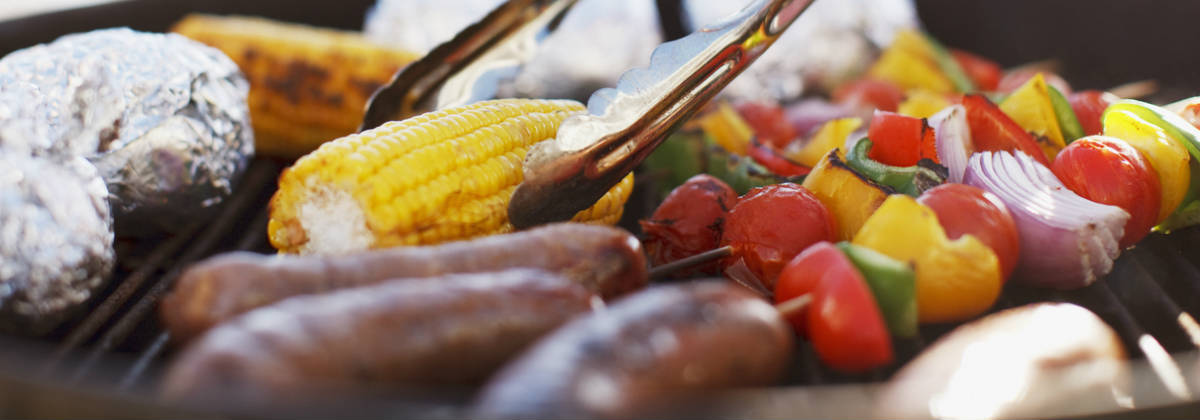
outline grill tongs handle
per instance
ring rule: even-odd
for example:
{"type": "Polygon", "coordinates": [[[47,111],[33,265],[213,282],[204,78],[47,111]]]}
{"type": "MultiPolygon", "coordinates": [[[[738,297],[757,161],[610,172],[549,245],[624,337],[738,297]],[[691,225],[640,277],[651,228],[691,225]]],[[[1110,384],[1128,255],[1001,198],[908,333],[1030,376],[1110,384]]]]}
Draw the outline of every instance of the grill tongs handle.
{"type": "Polygon", "coordinates": [[[490,99],[495,95],[499,81],[514,74],[519,67],[533,58],[540,40],[557,27],[565,14],[578,0],[508,0],[493,10],[480,21],[465,28],[453,38],[435,48],[422,58],[398,71],[389,84],[377,90],[368,103],[360,131],[375,128],[389,121],[400,120],[426,112],[490,99]]]}
{"type": "Polygon", "coordinates": [[[703,28],[684,38],[662,44],[653,51],[649,67],[630,70],[623,74],[615,88],[600,89],[589,98],[588,113],[568,118],[561,124],[555,140],[542,142],[530,148],[524,163],[524,181],[515,189],[508,208],[509,221],[518,228],[571,219],[576,213],[592,205],[650,154],[677,126],[712,98],[771,45],[814,0],[755,0],[744,9],[719,24],[703,28]]]}

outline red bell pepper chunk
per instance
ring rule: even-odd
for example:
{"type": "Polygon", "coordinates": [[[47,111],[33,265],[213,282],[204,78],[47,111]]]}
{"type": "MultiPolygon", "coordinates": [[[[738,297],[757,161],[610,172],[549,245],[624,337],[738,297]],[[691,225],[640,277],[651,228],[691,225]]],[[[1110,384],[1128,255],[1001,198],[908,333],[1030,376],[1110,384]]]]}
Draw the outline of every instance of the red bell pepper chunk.
{"type": "Polygon", "coordinates": [[[924,119],[911,117],[886,111],[876,111],[873,117],[868,130],[868,136],[874,144],[867,156],[874,160],[891,166],[907,167],[916,165],[920,159],[925,158],[940,163],[936,150],[936,140],[934,131],[924,119]]]}
{"type": "Polygon", "coordinates": [[[1022,151],[1048,167],[1050,163],[1032,135],[1025,130],[985,97],[981,95],[965,95],[962,100],[962,104],[965,108],[973,145],[977,151],[1022,151]]]}
{"type": "Polygon", "coordinates": [[[790,261],[781,275],[775,291],[776,302],[781,303],[807,293],[813,297],[808,307],[788,317],[797,331],[809,338],[819,358],[827,365],[839,371],[854,373],[862,372],[890,364],[894,357],[889,333],[871,290],[858,270],[842,251],[829,242],[820,242],[811,246],[790,261]]]}
{"type": "Polygon", "coordinates": [[[747,151],[748,155],[756,162],[765,167],[773,173],[777,175],[788,177],[799,176],[803,176],[811,172],[811,168],[792,161],[779,154],[772,148],[757,141],[753,141],[747,151]]]}

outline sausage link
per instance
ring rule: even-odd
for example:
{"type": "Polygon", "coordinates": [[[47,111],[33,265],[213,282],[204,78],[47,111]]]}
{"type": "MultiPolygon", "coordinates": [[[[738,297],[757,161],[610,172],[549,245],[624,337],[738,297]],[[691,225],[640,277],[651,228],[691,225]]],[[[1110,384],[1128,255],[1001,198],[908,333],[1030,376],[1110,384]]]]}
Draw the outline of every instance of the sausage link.
{"type": "Polygon", "coordinates": [[[482,417],[511,418],[554,417],[619,418],[637,417],[666,401],[700,391],[721,388],[771,384],[782,377],[792,354],[793,334],[776,310],[765,301],[740,287],[724,282],[699,282],[651,288],[619,301],[607,309],[578,318],[541,340],[500,372],[484,389],[475,407],[475,415],[482,417]]]}
{"type": "Polygon", "coordinates": [[[243,252],[220,255],[189,267],[160,307],[161,318],[176,340],[186,340],[236,315],[290,297],[376,283],[387,279],[429,277],[453,273],[485,272],[520,267],[538,268],[558,273],[607,299],[644,287],[647,281],[646,262],[639,241],[626,231],[606,226],[564,223],[521,232],[435,246],[393,248],[339,256],[268,256],[243,252]]]}
{"type": "Polygon", "coordinates": [[[533,269],[516,269],[500,272],[451,275],[438,278],[406,279],[319,295],[295,297],[245,314],[209,331],[175,361],[166,375],[164,393],[171,398],[219,393],[241,397],[270,399],[296,395],[317,395],[329,391],[413,384],[430,385],[476,385],[527,345],[576,315],[590,310],[594,294],[556,274],[533,269]]]}

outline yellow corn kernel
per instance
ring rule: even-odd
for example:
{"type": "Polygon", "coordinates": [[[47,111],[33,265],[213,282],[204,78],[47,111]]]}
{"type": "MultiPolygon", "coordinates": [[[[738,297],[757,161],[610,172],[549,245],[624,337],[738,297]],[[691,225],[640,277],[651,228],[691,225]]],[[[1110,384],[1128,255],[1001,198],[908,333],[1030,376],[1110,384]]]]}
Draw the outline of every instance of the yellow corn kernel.
{"type": "MultiPolygon", "coordinates": [[[[342,253],[371,248],[435,243],[513,231],[506,215],[512,192],[523,179],[522,165],[528,148],[539,141],[552,139],[563,119],[586,108],[576,101],[508,99],[482,102],[456,108],[436,111],[328,142],[300,159],[280,176],[279,189],[271,199],[268,232],[271,243],[283,253],[342,253]]],[[[590,208],[579,212],[572,221],[615,224],[620,218],[633,186],[632,174],[623,179],[590,208]]]]}
{"type": "Polygon", "coordinates": [[[267,19],[235,16],[227,17],[192,14],[175,24],[173,31],[220,50],[237,63],[251,84],[248,101],[256,142],[256,154],[293,158],[312,151],[325,141],[353,133],[361,122],[366,102],[378,87],[388,82],[398,69],[418,58],[417,54],[385,47],[368,41],[361,34],[272,21],[267,19]]]}

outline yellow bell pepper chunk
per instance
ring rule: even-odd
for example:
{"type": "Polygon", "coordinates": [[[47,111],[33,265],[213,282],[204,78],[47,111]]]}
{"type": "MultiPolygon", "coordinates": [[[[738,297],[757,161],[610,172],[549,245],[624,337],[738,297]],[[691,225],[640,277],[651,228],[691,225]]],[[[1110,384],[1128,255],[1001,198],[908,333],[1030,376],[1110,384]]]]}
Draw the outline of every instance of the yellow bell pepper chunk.
{"type": "Polygon", "coordinates": [[[810,168],[816,166],[829,151],[844,145],[848,136],[863,125],[862,119],[855,117],[847,117],[829,121],[822,125],[810,140],[797,150],[793,151],[785,151],[785,156],[810,168]]]}
{"type": "Polygon", "coordinates": [[[839,241],[851,240],[867,220],[887,198],[889,191],[858,174],[846,165],[844,155],[836,148],[825,155],[806,177],[802,185],[814,195],[832,213],[839,241]]]}
{"type": "Polygon", "coordinates": [[[972,235],[964,235],[955,240],[948,239],[934,212],[911,197],[903,195],[891,195],[865,223],[854,238],[853,243],[868,247],[898,260],[911,262],[915,269],[919,320],[923,323],[961,321],[982,313],[992,306],[1000,293],[1002,282],[997,256],[993,251],[972,235]]]}
{"type": "Polygon", "coordinates": [[[955,91],[955,86],[928,57],[924,57],[907,49],[901,48],[894,44],[885,50],[881,56],[867,72],[870,77],[891,82],[905,90],[922,89],[940,93],[949,93],[955,91]]]}
{"type": "Polygon", "coordinates": [[[709,136],[720,146],[731,153],[741,156],[745,156],[754,134],[753,129],[728,102],[722,102],[717,105],[716,111],[706,114],[698,119],[698,123],[704,132],[709,136]]]}
{"type": "Polygon", "coordinates": [[[926,60],[931,61],[936,53],[934,47],[922,33],[915,29],[910,28],[898,31],[889,47],[890,48],[900,49],[911,53],[926,60]]]}
{"type": "Polygon", "coordinates": [[[917,118],[928,118],[940,111],[951,105],[950,101],[942,94],[924,90],[914,90],[908,92],[905,100],[899,104],[897,113],[917,118]]]}
{"type": "Polygon", "coordinates": [[[1038,73],[1004,100],[999,106],[1001,110],[1023,128],[1038,137],[1048,140],[1049,144],[1038,142],[1047,156],[1052,161],[1060,150],[1066,147],[1065,139],[1048,92],[1048,87],[1042,74],[1038,73]]]}
{"type": "Polygon", "coordinates": [[[1147,121],[1128,109],[1110,109],[1104,113],[1102,118],[1103,134],[1124,140],[1140,152],[1149,162],[1157,174],[1160,181],[1162,196],[1159,216],[1156,222],[1162,222],[1181,204],[1188,190],[1190,183],[1189,153],[1183,144],[1170,136],[1165,130],[1147,121]]]}

